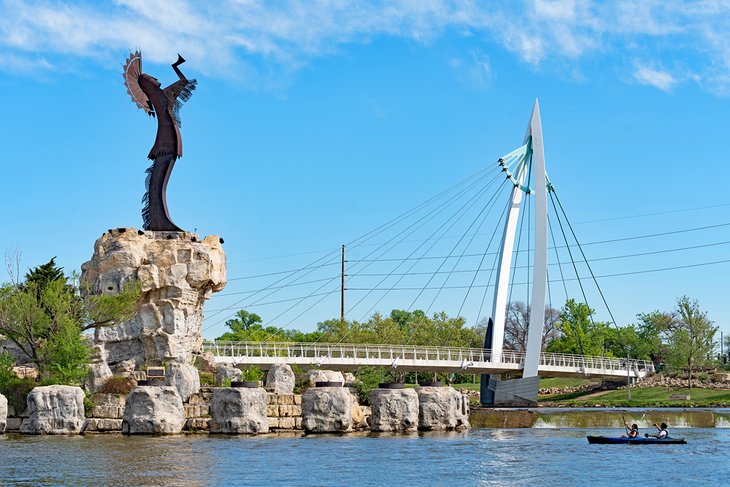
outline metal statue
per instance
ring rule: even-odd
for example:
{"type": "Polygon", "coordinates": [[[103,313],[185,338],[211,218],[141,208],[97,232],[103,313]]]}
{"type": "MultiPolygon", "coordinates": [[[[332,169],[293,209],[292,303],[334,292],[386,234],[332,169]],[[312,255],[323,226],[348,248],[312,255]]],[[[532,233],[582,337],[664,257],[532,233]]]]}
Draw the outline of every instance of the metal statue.
{"type": "Polygon", "coordinates": [[[188,80],[177,67],[186,61],[179,55],[176,62],[171,65],[180,79],[162,90],[160,82],[152,76],[142,73],[141,53],[137,51],[129,55],[124,65],[124,83],[134,103],[152,117],[157,117],[158,127],[155,142],[148,156],[153,162],[146,172],[146,192],[143,199],[143,226],[144,230],[167,231],[183,231],[170,220],[166,202],[166,187],[176,160],[182,156],[182,143],[180,131],[180,108],[190,97],[197,84],[196,80],[188,80]]]}

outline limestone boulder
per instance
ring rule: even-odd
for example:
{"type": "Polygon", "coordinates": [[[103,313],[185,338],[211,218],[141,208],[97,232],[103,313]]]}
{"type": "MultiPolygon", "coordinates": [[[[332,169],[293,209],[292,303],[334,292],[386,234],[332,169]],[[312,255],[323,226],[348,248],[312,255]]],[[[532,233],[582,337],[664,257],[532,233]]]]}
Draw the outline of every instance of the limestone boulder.
{"type": "Polygon", "coordinates": [[[225,255],[219,237],[207,237],[201,241],[196,234],[188,232],[167,232],[141,231],[131,228],[117,228],[106,233],[95,242],[93,258],[82,265],[82,280],[95,293],[113,294],[119,292],[132,282],[139,282],[143,294],[136,314],[128,321],[109,327],[100,328],[95,333],[95,342],[103,348],[109,366],[114,370],[117,364],[130,360],[136,365],[153,364],[171,360],[191,364],[194,356],[201,352],[202,340],[201,332],[204,302],[215,292],[222,290],[226,283],[225,255]]]}
{"type": "Polygon", "coordinates": [[[175,387],[169,386],[142,386],[133,388],[127,397],[123,418],[122,432],[126,434],[177,434],[181,432],[185,422],[183,402],[175,387]]]}
{"type": "Polygon", "coordinates": [[[295,375],[288,364],[276,364],[269,369],[266,378],[266,387],[269,391],[280,394],[293,394],[295,383],[295,375]]]}
{"type": "Polygon", "coordinates": [[[234,366],[226,364],[220,364],[216,369],[216,384],[220,386],[224,386],[227,381],[241,381],[242,375],[242,371],[234,366]]]}
{"type": "Polygon", "coordinates": [[[198,369],[185,363],[174,362],[167,365],[165,376],[166,384],[176,388],[183,402],[187,402],[190,396],[200,391],[200,379],[198,369]]]}
{"type": "Polygon", "coordinates": [[[339,382],[344,385],[344,377],[342,372],[329,370],[316,369],[312,369],[304,374],[304,383],[310,387],[315,387],[316,382],[339,382]]]}
{"type": "Polygon", "coordinates": [[[8,409],[8,403],[6,397],[0,394],[0,434],[3,434],[5,431],[7,423],[8,409]]]}
{"type": "Polygon", "coordinates": [[[352,397],[346,388],[338,387],[314,387],[306,390],[302,397],[302,427],[306,433],[343,433],[352,431],[352,397]]]}
{"type": "Polygon", "coordinates": [[[28,394],[27,401],[28,418],[23,421],[19,432],[25,434],[80,434],[83,430],[85,425],[84,398],[84,391],[79,387],[60,385],[52,385],[50,386],[36,387],[28,394]]]}
{"type": "Polygon", "coordinates": [[[215,359],[215,354],[206,351],[199,354],[196,358],[196,364],[201,372],[207,372],[215,374],[217,365],[215,359]]]}
{"type": "Polygon", "coordinates": [[[89,374],[84,382],[85,389],[90,393],[94,393],[100,390],[108,381],[113,375],[113,374],[106,360],[106,354],[104,348],[98,345],[90,344],[92,350],[90,357],[90,361],[89,374]]]}
{"type": "Polygon", "coordinates": [[[211,419],[209,428],[211,433],[236,434],[250,434],[267,433],[269,429],[267,417],[267,397],[264,388],[215,388],[211,400],[211,419]]]}
{"type": "Polygon", "coordinates": [[[417,430],[419,418],[419,397],[414,389],[374,389],[370,392],[371,414],[369,422],[372,431],[387,432],[412,432],[417,430]]]}
{"type": "Polygon", "coordinates": [[[468,398],[451,387],[418,387],[416,391],[419,402],[418,429],[427,431],[446,430],[460,430],[470,428],[469,417],[468,398]]]}
{"type": "Polygon", "coordinates": [[[88,377],[84,384],[90,393],[95,393],[105,386],[106,384],[113,375],[110,368],[106,362],[94,362],[90,364],[88,377]]]}

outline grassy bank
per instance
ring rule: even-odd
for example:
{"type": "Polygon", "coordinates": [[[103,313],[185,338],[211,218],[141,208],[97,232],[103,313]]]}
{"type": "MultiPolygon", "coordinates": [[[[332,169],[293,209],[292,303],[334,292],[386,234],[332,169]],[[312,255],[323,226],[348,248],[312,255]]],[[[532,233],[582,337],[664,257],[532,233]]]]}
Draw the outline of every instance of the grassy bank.
{"type": "MultiPolygon", "coordinates": [[[[730,407],[730,390],[723,390],[699,388],[688,389],[682,388],[654,387],[650,388],[632,388],[629,402],[626,389],[595,392],[582,392],[540,396],[539,401],[541,407],[595,407],[599,406],[610,407],[730,407]],[[671,395],[689,395],[691,400],[669,399],[671,395]]],[[[574,387],[594,382],[589,379],[557,378],[547,378],[540,381],[540,389],[574,387]]],[[[479,384],[465,383],[453,385],[457,388],[479,391],[479,384]]]]}
{"type": "Polygon", "coordinates": [[[584,393],[566,394],[540,397],[539,401],[541,406],[557,406],[590,407],[602,406],[608,407],[730,407],[730,390],[722,390],[695,388],[691,389],[674,389],[662,387],[652,388],[635,388],[631,390],[631,400],[628,400],[627,389],[602,392],[597,394],[584,393]],[[689,395],[691,400],[671,399],[671,395],[689,395]]]}

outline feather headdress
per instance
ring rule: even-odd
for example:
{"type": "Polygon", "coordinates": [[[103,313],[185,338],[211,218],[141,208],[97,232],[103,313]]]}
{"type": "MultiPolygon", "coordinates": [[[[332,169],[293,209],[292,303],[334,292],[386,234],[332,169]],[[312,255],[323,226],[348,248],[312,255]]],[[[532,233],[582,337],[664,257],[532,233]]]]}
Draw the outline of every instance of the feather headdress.
{"type": "Polygon", "coordinates": [[[127,87],[127,91],[134,103],[148,114],[152,114],[152,110],[147,96],[139,85],[139,77],[142,73],[141,60],[141,52],[138,50],[130,54],[124,65],[124,70],[122,75],[124,79],[124,85],[127,87]]]}

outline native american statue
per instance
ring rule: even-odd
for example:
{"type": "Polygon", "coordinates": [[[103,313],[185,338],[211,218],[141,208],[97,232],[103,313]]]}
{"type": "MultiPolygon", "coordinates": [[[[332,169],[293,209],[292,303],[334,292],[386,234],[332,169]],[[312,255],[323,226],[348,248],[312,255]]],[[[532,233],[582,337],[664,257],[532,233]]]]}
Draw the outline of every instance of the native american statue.
{"type": "Polygon", "coordinates": [[[188,80],[177,67],[186,61],[178,54],[178,60],[171,66],[180,79],[162,90],[160,82],[155,78],[142,72],[141,53],[137,51],[129,55],[124,65],[124,83],[134,103],[152,117],[157,117],[158,127],[155,142],[148,156],[153,162],[146,172],[146,190],[143,200],[143,226],[144,230],[165,231],[183,231],[170,220],[166,202],[166,187],[176,160],[182,156],[182,143],[180,131],[180,108],[190,97],[197,84],[197,80],[188,80]]]}

